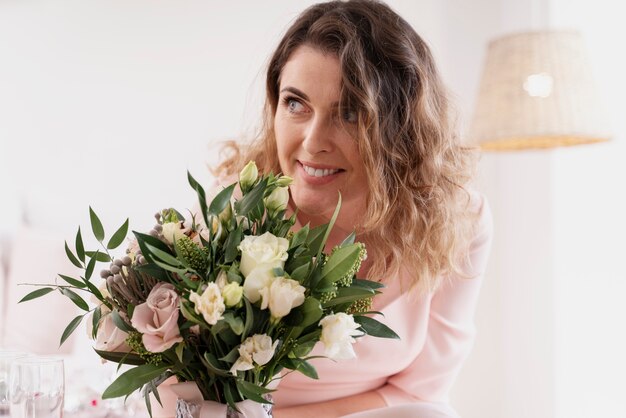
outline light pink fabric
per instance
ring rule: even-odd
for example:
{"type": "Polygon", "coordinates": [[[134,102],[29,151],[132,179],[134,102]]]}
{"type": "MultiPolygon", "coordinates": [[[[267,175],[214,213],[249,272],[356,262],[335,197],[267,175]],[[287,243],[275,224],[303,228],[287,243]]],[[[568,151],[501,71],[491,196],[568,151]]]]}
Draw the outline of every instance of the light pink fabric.
{"type": "MultiPolygon", "coordinates": [[[[475,278],[469,279],[452,276],[433,294],[417,298],[402,291],[401,276],[388,281],[384,293],[375,297],[373,309],[386,315],[378,318],[400,335],[400,340],[379,339],[367,336],[359,339],[354,346],[357,359],[335,362],[326,359],[311,359],[319,374],[319,380],[313,380],[298,373],[292,373],[283,378],[277,391],[273,395],[277,408],[331,400],[374,390],[378,391],[389,406],[420,402],[436,403],[445,405],[448,401],[448,393],[464,361],[472,348],[475,332],[473,317],[490,247],[492,232],[491,212],[483,197],[477,194],[473,196],[474,209],[481,214],[476,235],[471,245],[470,264],[465,270],[475,278]]],[[[322,350],[318,343],[311,355],[322,355],[322,350]]],[[[455,413],[451,412],[447,416],[454,417],[455,413]]]]}
{"type": "MultiPolygon", "coordinates": [[[[25,283],[54,283],[57,278],[60,284],[67,284],[56,275],[60,273],[76,278],[77,269],[67,260],[64,249],[63,237],[22,226],[15,235],[10,256],[10,271],[7,279],[6,296],[7,305],[3,306],[6,317],[0,318],[4,324],[4,344],[30,352],[40,354],[67,354],[71,352],[74,335],[59,349],[59,341],[64,329],[73,318],[82,312],[67,298],[55,291],[41,298],[19,304],[17,302],[24,296],[39,287],[19,285],[25,283]]],[[[75,333],[85,332],[80,329],[75,333]]]]}

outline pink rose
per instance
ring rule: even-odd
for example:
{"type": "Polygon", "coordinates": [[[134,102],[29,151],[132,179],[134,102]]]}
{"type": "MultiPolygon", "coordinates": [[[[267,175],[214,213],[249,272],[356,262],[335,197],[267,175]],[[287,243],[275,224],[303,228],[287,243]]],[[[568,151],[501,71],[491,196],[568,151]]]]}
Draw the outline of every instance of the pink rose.
{"type": "Polygon", "coordinates": [[[96,337],[96,349],[111,352],[130,352],[131,350],[129,346],[125,342],[128,335],[127,333],[119,329],[114,323],[110,314],[106,314],[100,321],[96,337]]]}
{"type": "Polygon", "coordinates": [[[148,351],[156,353],[165,351],[176,343],[183,341],[177,323],[179,315],[179,296],[176,292],[174,286],[168,283],[158,283],[151,291],[146,302],[137,306],[134,311],[131,322],[134,328],[142,334],[142,341],[145,347],[148,351]]]}

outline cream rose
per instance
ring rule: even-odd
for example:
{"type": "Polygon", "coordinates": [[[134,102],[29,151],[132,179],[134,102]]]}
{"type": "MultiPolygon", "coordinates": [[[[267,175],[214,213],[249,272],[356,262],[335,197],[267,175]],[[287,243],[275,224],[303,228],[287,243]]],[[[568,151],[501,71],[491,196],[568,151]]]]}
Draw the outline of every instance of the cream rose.
{"type": "Polygon", "coordinates": [[[237,375],[237,371],[243,371],[253,369],[255,363],[261,366],[267,364],[273,356],[278,343],[278,341],[272,342],[272,338],[264,334],[256,334],[250,337],[249,337],[239,346],[238,351],[240,356],[233,365],[230,370],[233,375],[237,375]]]}
{"type": "Polygon", "coordinates": [[[268,232],[258,236],[245,236],[237,248],[242,252],[241,259],[240,270],[246,278],[254,269],[259,268],[270,270],[277,267],[282,268],[288,257],[287,251],[289,247],[289,241],[284,238],[279,238],[268,232]]]}
{"type": "Polygon", "coordinates": [[[353,338],[364,334],[358,330],[359,326],[354,320],[353,316],[343,313],[338,313],[325,316],[319,323],[322,328],[322,332],[320,340],[324,345],[325,352],[324,355],[335,360],[356,358],[352,345],[356,340],[353,338]]]}
{"type": "MultiPolygon", "coordinates": [[[[97,331],[95,348],[98,350],[112,352],[130,352],[131,348],[126,343],[127,333],[119,329],[114,323],[111,314],[106,314],[100,320],[97,331]]],[[[88,332],[91,338],[92,330],[91,319],[87,323],[88,332]]]]}
{"type": "Polygon", "coordinates": [[[250,302],[255,303],[261,298],[260,291],[269,286],[274,278],[273,271],[262,268],[258,268],[250,272],[244,281],[243,286],[243,294],[250,302]]]}
{"type": "Polygon", "coordinates": [[[173,244],[174,241],[183,238],[186,234],[187,229],[183,227],[180,222],[170,222],[162,224],[162,234],[164,238],[169,244],[173,244]]]}
{"type": "Polygon", "coordinates": [[[278,319],[288,315],[293,308],[301,305],[305,300],[304,294],[306,289],[302,286],[297,281],[283,277],[274,277],[268,285],[259,290],[262,302],[261,309],[265,309],[269,308],[272,318],[278,319]]]}
{"type": "Polygon", "coordinates": [[[219,286],[215,283],[209,283],[201,295],[192,291],[190,294],[190,301],[194,303],[195,307],[194,308],[196,313],[202,315],[206,322],[210,325],[215,325],[219,320],[223,318],[222,314],[224,313],[225,309],[224,299],[223,298],[219,286]]]}
{"type": "Polygon", "coordinates": [[[176,292],[172,284],[160,282],[151,291],[145,303],[136,306],[131,321],[133,327],[142,334],[142,341],[145,347],[148,351],[156,353],[165,351],[176,343],[183,341],[177,323],[179,315],[179,296],[176,292]]]}

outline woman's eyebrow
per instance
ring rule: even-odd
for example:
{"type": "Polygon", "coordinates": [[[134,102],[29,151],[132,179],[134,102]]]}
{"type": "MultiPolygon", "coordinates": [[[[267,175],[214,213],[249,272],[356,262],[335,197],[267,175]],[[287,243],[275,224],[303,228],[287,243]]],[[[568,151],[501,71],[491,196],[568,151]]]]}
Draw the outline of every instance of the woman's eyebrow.
{"type": "Polygon", "coordinates": [[[299,96],[305,100],[310,101],[309,97],[303,92],[297,88],[288,86],[280,90],[281,93],[286,92],[290,92],[294,94],[299,96]]]}

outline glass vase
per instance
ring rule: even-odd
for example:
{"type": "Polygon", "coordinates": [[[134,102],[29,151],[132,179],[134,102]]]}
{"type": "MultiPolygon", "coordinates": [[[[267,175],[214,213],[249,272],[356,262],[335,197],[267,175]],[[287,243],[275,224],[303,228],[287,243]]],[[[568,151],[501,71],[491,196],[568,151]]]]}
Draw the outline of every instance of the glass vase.
{"type": "MultiPolygon", "coordinates": [[[[202,405],[201,403],[186,401],[182,399],[178,398],[176,405],[176,418],[244,418],[244,416],[233,409],[229,406],[226,406],[226,416],[221,416],[201,417],[200,412],[202,405]]],[[[268,418],[272,418],[272,412],[273,404],[264,404],[258,403],[254,406],[262,409],[265,415],[262,414],[258,416],[264,416],[268,418]]],[[[262,396],[271,403],[272,397],[268,394],[262,396]]]]}

